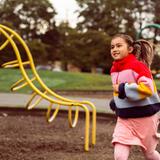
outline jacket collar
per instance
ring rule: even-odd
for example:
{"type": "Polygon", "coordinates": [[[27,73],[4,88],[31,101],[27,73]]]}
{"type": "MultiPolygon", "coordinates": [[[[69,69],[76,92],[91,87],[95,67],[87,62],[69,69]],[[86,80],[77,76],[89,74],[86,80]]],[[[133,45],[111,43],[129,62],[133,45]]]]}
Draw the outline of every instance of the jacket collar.
{"type": "Polygon", "coordinates": [[[136,59],[135,55],[131,54],[130,54],[124,58],[120,60],[118,60],[113,62],[113,69],[112,67],[111,72],[116,71],[120,71],[124,69],[126,65],[130,64],[130,62],[135,61],[133,60],[137,60],[136,59]]]}

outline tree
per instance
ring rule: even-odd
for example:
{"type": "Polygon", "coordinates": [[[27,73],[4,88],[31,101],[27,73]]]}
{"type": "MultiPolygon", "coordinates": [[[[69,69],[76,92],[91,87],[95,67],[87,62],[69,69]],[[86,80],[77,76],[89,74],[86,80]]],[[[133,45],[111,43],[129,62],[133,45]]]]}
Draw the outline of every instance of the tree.
{"type": "Polygon", "coordinates": [[[62,58],[65,64],[70,63],[82,69],[82,71],[91,71],[92,66],[93,67],[100,67],[104,68],[108,67],[108,69],[111,65],[110,48],[109,42],[110,44],[110,39],[108,35],[104,32],[100,31],[94,31],[80,32],[75,29],[70,28],[67,24],[63,23],[62,25],[61,23],[61,33],[63,36],[63,42],[61,46],[62,58]],[[107,65],[106,66],[106,61],[108,61],[107,65]]]}
{"type": "Polygon", "coordinates": [[[156,54],[155,54],[151,67],[153,69],[157,71],[160,70],[159,61],[160,63],[160,55],[156,54]]]}
{"type": "Polygon", "coordinates": [[[2,24],[11,25],[9,26],[17,30],[21,34],[24,39],[30,39],[37,38],[40,34],[44,33],[49,30],[55,28],[55,24],[54,15],[56,14],[54,9],[51,4],[48,0],[2,0],[0,4],[0,18],[1,16],[0,23],[2,24]]]}
{"type": "Polygon", "coordinates": [[[35,64],[47,64],[48,62],[48,56],[47,47],[49,47],[49,46],[36,39],[35,39],[31,41],[26,42],[28,43],[27,44],[29,47],[33,57],[35,64]]]}
{"type": "Polygon", "coordinates": [[[81,29],[88,29],[104,31],[109,35],[111,36],[119,32],[123,32],[126,31],[127,27],[125,27],[126,22],[131,24],[130,30],[131,28],[133,31],[133,21],[131,16],[130,15],[131,10],[129,9],[131,5],[131,2],[127,0],[124,0],[123,3],[119,0],[111,0],[113,1],[107,0],[94,0],[86,1],[88,0],[80,1],[82,0],[77,0],[77,1],[81,8],[80,12],[79,17],[83,17],[83,21],[78,24],[78,27],[81,29]],[[126,18],[125,16],[126,14],[126,18]]]}
{"type": "Polygon", "coordinates": [[[123,2],[120,0],[111,0],[113,1],[107,0],[89,0],[91,1],[85,0],[76,0],[79,5],[81,9],[79,11],[79,17],[84,18],[79,22],[78,26],[80,30],[90,30],[88,29],[104,31],[109,35],[111,36],[117,33],[126,33],[132,36],[132,37],[136,37],[136,30],[139,30],[146,23],[152,22],[153,20],[153,2],[150,0],[135,0],[131,1],[127,0],[123,0],[123,2]]]}
{"type": "MultiPolygon", "coordinates": [[[[55,60],[56,58],[58,48],[59,40],[59,34],[55,25],[55,22],[54,17],[56,13],[53,7],[49,1],[47,0],[34,0],[36,1],[30,0],[2,0],[4,1],[0,1],[0,17],[1,15],[0,22],[2,24],[4,24],[10,27],[21,35],[23,39],[27,42],[31,52],[35,58],[36,62],[40,63],[44,62],[45,64],[47,60],[55,60]]],[[[1,55],[1,58],[6,60],[6,55],[1,55]]],[[[11,58],[7,58],[12,60],[13,56],[14,55],[10,55],[11,58]]],[[[23,54],[23,52],[20,53],[23,54]]]]}
{"type": "Polygon", "coordinates": [[[59,33],[58,28],[50,30],[49,30],[44,34],[40,36],[42,37],[40,37],[42,41],[42,43],[46,45],[47,59],[50,61],[60,60],[61,57],[60,50],[61,45],[60,47],[61,40],[60,37],[61,39],[60,31],[59,33]]]}
{"type": "MultiPolygon", "coordinates": [[[[152,0],[154,5],[153,4],[154,12],[154,16],[155,14],[154,19],[154,23],[159,24],[160,24],[160,4],[158,0],[152,0]]],[[[156,28],[154,31],[154,43],[157,44],[158,42],[157,36],[158,38],[160,35],[160,29],[156,28]]]]}
{"type": "Polygon", "coordinates": [[[86,63],[86,67],[89,68],[99,67],[102,68],[110,68],[112,60],[110,54],[110,38],[105,32],[101,31],[94,31],[90,30],[85,33],[83,33],[82,39],[83,43],[84,53],[85,54],[84,59],[86,63]]]}

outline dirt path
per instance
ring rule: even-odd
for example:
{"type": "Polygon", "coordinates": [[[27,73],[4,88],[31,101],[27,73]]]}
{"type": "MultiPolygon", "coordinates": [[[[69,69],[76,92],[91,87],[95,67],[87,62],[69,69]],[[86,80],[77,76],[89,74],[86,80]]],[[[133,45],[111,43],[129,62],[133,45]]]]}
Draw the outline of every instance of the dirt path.
{"type": "MultiPolygon", "coordinates": [[[[77,125],[75,129],[70,129],[68,125],[67,117],[67,113],[62,113],[50,124],[47,123],[45,117],[42,115],[46,113],[35,113],[27,111],[23,112],[15,111],[17,112],[0,111],[0,127],[1,125],[0,134],[0,160],[113,160],[113,148],[111,144],[112,133],[115,125],[115,118],[111,117],[103,116],[98,115],[97,120],[97,143],[95,147],[88,152],[84,152],[83,145],[84,147],[84,117],[83,113],[80,114],[80,118],[77,125]]],[[[133,147],[129,160],[144,160],[143,156],[138,147],[133,147]]],[[[160,146],[158,146],[158,150],[160,151],[160,146]]]]}

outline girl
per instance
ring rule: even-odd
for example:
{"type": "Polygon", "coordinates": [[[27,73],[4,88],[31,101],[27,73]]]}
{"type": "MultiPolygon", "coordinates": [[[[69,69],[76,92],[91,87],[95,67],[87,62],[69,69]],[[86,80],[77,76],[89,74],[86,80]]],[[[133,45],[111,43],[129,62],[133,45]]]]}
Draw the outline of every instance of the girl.
{"type": "Polygon", "coordinates": [[[150,43],[144,40],[140,40],[134,41],[129,35],[119,34],[114,36],[111,42],[111,55],[114,60],[113,65],[111,69],[111,76],[113,85],[114,97],[114,101],[111,102],[111,108],[115,110],[117,117],[118,115],[117,122],[113,135],[112,143],[114,144],[114,160],[127,160],[129,155],[131,145],[139,145],[142,149],[143,153],[147,160],[160,160],[160,154],[155,150],[158,143],[158,136],[157,131],[159,118],[157,113],[160,109],[160,100],[157,93],[156,87],[149,69],[153,58],[153,49],[150,43]]]}

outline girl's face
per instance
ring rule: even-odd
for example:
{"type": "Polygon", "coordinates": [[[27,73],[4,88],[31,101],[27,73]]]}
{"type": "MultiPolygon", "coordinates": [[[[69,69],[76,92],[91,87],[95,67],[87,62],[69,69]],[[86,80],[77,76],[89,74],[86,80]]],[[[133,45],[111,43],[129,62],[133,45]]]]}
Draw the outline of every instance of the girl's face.
{"type": "Polygon", "coordinates": [[[128,47],[128,45],[124,39],[119,37],[114,38],[111,42],[111,55],[114,60],[120,60],[127,56],[128,54],[132,52],[132,47],[128,47]]]}

